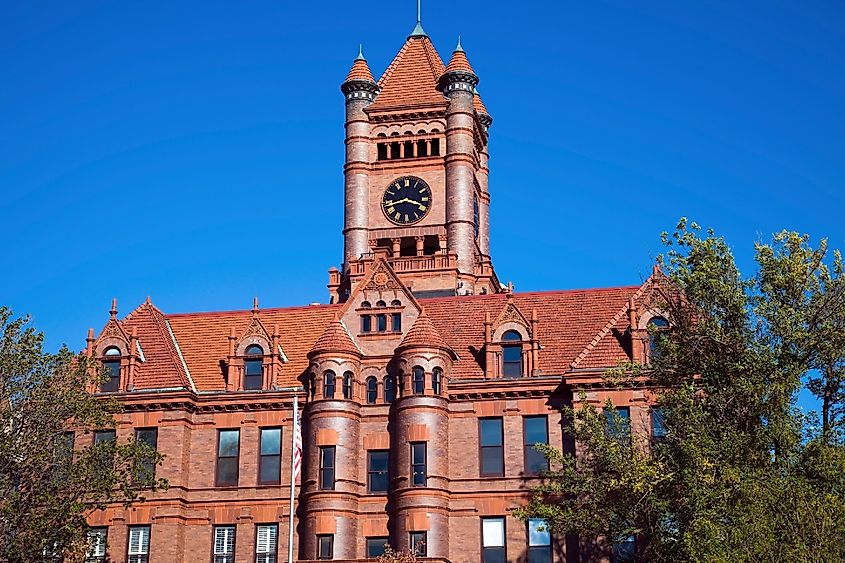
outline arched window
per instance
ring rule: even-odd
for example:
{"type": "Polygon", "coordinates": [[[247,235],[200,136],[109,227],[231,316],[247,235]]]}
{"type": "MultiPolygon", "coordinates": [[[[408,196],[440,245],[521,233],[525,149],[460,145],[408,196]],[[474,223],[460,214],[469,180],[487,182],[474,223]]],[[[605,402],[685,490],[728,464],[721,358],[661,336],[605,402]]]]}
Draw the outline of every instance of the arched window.
{"type": "Polygon", "coordinates": [[[100,388],[101,392],[115,392],[119,390],[120,372],[120,361],[121,351],[116,347],[109,347],[104,352],[104,357],[102,361],[105,374],[109,379],[103,382],[100,388]]]}
{"type": "Polygon", "coordinates": [[[381,300],[380,300],[376,302],[376,307],[386,307],[386,305],[385,301],[381,300]]]}
{"type": "Polygon", "coordinates": [[[395,401],[396,396],[396,392],[395,381],[392,375],[389,375],[384,378],[384,401],[389,404],[395,401]]]}
{"type": "Polygon", "coordinates": [[[263,383],[263,349],[258,345],[250,345],[245,349],[244,370],[244,379],[243,388],[246,390],[255,390],[262,389],[263,383]]]}
{"type": "Polygon", "coordinates": [[[518,378],[522,376],[522,347],[521,342],[522,338],[519,332],[513,330],[509,330],[504,333],[502,337],[502,358],[503,362],[502,367],[502,375],[506,378],[518,378]]]}
{"type": "Polygon", "coordinates": [[[443,375],[442,368],[436,367],[432,369],[432,390],[434,395],[440,395],[442,391],[442,373],[443,375]]]}
{"type": "Polygon", "coordinates": [[[412,371],[412,393],[419,395],[424,394],[424,386],[425,380],[423,367],[415,366],[412,371]]]}
{"type": "Polygon", "coordinates": [[[371,303],[368,301],[363,301],[361,304],[361,308],[371,308],[371,303]]]}
{"type": "Polygon", "coordinates": [[[375,404],[377,399],[377,379],[372,376],[366,379],[366,400],[368,404],[375,404]]]}
{"type": "Polygon", "coordinates": [[[352,399],[352,393],[353,379],[354,377],[352,372],[346,371],[343,376],[343,397],[348,400],[352,399]]]}
{"type": "Polygon", "coordinates": [[[324,398],[329,399],[334,398],[335,390],[335,384],[336,376],[334,372],[329,370],[329,371],[324,372],[324,398]]]}
{"type": "Polygon", "coordinates": [[[393,299],[390,306],[397,307],[401,306],[401,301],[397,299],[393,299]]]}
{"type": "Polygon", "coordinates": [[[665,318],[658,316],[648,320],[649,346],[649,358],[655,357],[658,351],[657,349],[660,338],[663,337],[661,333],[669,328],[669,323],[665,318]]]}

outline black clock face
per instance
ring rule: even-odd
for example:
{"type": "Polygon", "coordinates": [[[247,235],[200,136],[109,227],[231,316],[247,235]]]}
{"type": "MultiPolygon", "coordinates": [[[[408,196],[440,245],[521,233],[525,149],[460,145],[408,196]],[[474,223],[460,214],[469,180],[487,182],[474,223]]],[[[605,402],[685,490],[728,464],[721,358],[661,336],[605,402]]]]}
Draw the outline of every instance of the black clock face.
{"type": "Polygon", "coordinates": [[[385,215],[391,222],[401,225],[407,225],[417,223],[426,216],[431,206],[431,189],[423,180],[412,176],[407,176],[396,179],[388,186],[383,194],[382,208],[385,215]]]}

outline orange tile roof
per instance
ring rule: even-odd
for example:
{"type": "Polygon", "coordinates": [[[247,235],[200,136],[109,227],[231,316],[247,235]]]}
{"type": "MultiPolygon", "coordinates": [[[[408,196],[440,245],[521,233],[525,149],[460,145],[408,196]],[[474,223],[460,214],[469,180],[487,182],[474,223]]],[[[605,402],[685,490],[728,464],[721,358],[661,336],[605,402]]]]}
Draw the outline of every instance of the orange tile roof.
{"type": "Polygon", "coordinates": [[[134,385],[138,389],[182,387],[191,389],[191,383],[185,371],[166,323],[164,314],[150,302],[146,301],[127,316],[122,322],[123,327],[130,333],[133,328],[137,329],[138,341],[145,360],[137,365],[134,381],[134,385]]]}
{"type": "MultiPolygon", "coordinates": [[[[577,358],[581,358],[578,368],[607,368],[629,357],[623,337],[627,328],[627,315],[618,315],[640,286],[627,287],[514,294],[512,302],[528,318],[536,308],[538,317],[537,336],[543,348],[539,353],[539,367],[546,374],[564,374],[570,371],[577,358]]],[[[155,308],[143,306],[124,321],[130,328],[137,325],[142,346],[147,359],[138,376],[139,388],[184,385],[185,375],[174,347],[168,344],[165,319],[169,322],[194,382],[199,390],[220,390],[225,389],[220,361],[228,355],[228,336],[232,327],[241,335],[251,321],[252,312],[248,310],[224,312],[163,315],[155,308]]],[[[484,318],[488,311],[494,320],[506,305],[505,294],[420,299],[424,312],[408,332],[402,345],[414,342],[441,342],[458,354],[451,376],[456,377],[481,377],[484,339],[484,318]]],[[[278,325],[283,350],[289,361],[283,365],[279,386],[296,386],[308,366],[308,353],[319,340],[331,339],[334,346],[350,337],[348,332],[338,333],[336,317],[342,304],[260,310],[258,316],[266,326],[278,325]]]]}
{"type": "Polygon", "coordinates": [[[475,92],[473,98],[473,106],[477,113],[489,115],[489,113],[483,103],[478,92],[475,92]]]}
{"type": "Polygon", "coordinates": [[[444,72],[459,71],[469,72],[475,74],[474,70],[473,70],[463,49],[456,49],[453,53],[450,61],[444,72]]]}
{"type": "Polygon", "coordinates": [[[339,319],[335,318],[327,327],[311,348],[311,353],[322,352],[343,352],[351,354],[361,355],[361,351],[352,340],[345,326],[339,319]]]}
{"type": "Polygon", "coordinates": [[[381,90],[375,102],[369,106],[368,110],[396,109],[407,106],[446,105],[446,99],[437,89],[437,83],[445,68],[442,61],[430,40],[427,36],[410,36],[379,80],[378,84],[381,90]]]}
{"type": "Polygon", "coordinates": [[[432,322],[424,308],[402,341],[399,348],[422,347],[432,347],[452,351],[451,347],[447,344],[432,322]]]}
{"type": "Polygon", "coordinates": [[[362,80],[371,82],[375,82],[374,78],[366,61],[363,57],[355,59],[351,68],[344,82],[348,82],[352,80],[362,80]]]}
{"type": "MultiPolygon", "coordinates": [[[[221,390],[225,388],[220,360],[226,358],[228,353],[228,336],[233,326],[237,335],[243,334],[252,319],[252,310],[239,311],[177,314],[167,316],[194,382],[199,390],[221,390]]],[[[283,364],[278,384],[282,386],[294,386],[300,384],[298,379],[308,366],[307,353],[332,320],[340,305],[324,305],[275,309],[263,309],[258,312],[258,316],[265,326],[279,326],[280,342],[288,362],[283,364]]]]}

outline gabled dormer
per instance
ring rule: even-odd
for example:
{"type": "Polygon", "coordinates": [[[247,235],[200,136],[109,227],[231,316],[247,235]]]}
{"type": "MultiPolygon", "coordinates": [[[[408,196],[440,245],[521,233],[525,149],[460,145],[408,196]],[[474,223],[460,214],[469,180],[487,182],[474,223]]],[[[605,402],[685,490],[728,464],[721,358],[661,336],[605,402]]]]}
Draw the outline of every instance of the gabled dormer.
{"type": "Polygon", "coordinates": [[[274,325],[272,331],[268,331],[260,317],[257,297],[254,301],[249,324],[240,334],[231,326],[229,336],[229,353],[222,362],[226,380],[226,389],[232,391],[251,391],[270,390],[277,387],[277,381],[281,366],[287,359],[282,348],[278,326],[274,325]]]}

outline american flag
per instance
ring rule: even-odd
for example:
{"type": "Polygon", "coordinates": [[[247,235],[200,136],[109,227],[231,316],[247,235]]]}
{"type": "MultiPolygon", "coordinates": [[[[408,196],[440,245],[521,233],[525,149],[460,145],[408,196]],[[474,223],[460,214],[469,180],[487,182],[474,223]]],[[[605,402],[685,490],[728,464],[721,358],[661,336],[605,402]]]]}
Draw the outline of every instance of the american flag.
{"type": "Polygon", "coordinates": [[[293,450],[293,480],[294,482],[299,475],[301,470],[302,456],[302,444],[301,421],[301,416],[298,410],[298,406],[295,400],[294,407],[294,439],[293,450]]]}

